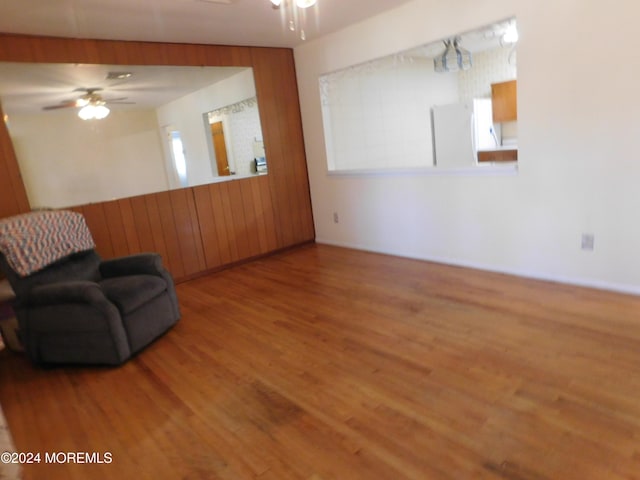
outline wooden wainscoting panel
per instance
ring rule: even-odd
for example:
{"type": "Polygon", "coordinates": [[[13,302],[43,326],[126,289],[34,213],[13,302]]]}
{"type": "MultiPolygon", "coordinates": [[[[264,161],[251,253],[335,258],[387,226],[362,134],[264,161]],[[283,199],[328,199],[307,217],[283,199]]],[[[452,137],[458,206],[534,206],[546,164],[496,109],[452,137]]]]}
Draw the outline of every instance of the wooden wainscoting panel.
{"type": "Polygon", "coordinates": [[[151,225],[145,196],[137,196],[129,199],[129,203],[131,204],[132,215],[140,247],[140,251],[144,252],[163,251],[167,251],[163,243],[163,239],[154,239],[153,233],[151,225]],[[161,250],[158,250],[158,245],[161,244],[161,250]]]}
{"type": "Polygon", "coordinates": [[[120,203],[116,201],[103,202],[103,208],[106,222],[109,232],[114,257],[118,257],[127,255],[131,252],[128,244],[126,230],[122,217],[120,203]]]}
{"type": "MultiPolygon", "coordinates": [[[[269,241],[268,236],[267,225],[273,225],[273,213],[270,206],[264,205],[261,193],[262,184],[268,191],[268,182],[262,182],[262,177],[257,177],[248,182],[243,184],[243,188],[250,188],[250,194],[252,198],[252,203],[254,207],[255,220],[256,224],[256,229],[258,233],[258,247],[260,252],[263,253],[270,251],[276,248],[276,241],[273,242],[273,247],[269,247],[269,241]],[[267,223],[269,218],[271,218],[271,222],[267,223]]],[[[249,195],[247,193],[243,195],[249,195]]]]}
{"type": "Polygon", "coordinates": [[[276,221],[276,217],[272,200],[271,191],[271,184],[267,176],[263,176],[256,179],[253,189],[253,194],[255,203],[260,206],[259,217],[265,222],[265,239],[267,247],[267,251],[272,251],[278,248],[278,231],[276,221]]]}
{"type": "Polygon", "coordinates": [[[236,245],[233,242],[231,235],[231,223],[227,221],[227,216],[225,213],[225,207],[223,203],[223,198],[226,198],[226,193],[225,184],[217,183],[208,186],[209,190],[210,200],[213,213],[217,228],[217,234],[218,246],[223,264],[231,263],[238,258],[236,245]]]}
{"type": "Polygon", "coordinates": [[[128,254],[139,253],[143,251],[141,247],[138,229],[136,223],[131,198],[126,198],[117,201],[120,209],[121,218],[128,248],[128,254]]]}
{"type": "Polygon", "coordinates": [[[252,258],[278,249],[273,208],[267,176],[261,176],[232,182],[226,182],[200,186],[193,189],[205,260],[206,269],[212,269],[248,258],[252,258]]]}
{"type": "Polygon", "coordinates": [[[192,189],[188,188],[169,191],[167,195],[169,199],[178,243],[186,276],[200,272],[206,269],[198,219],[192,189]]]}
{"type": "Polygon", "coordinates": [[[206,268],[211,269],[218,267],[224,263],[222,258],[221,245],[218,235],[218,229],[223,227],[216,220],[212,203],[209,185],[202,185],[193,188],[194,200],[197,213],[201,239],[206,268]]]}
{"type": "Polygon", "coordinates": [[[157,252],[162,256],[164,264],[171,273],[175,276],[179,276],[184,275],[184,270],[179,259],[179,253],[176,252],[175,243],[171,244],[166,238],[161,218],[164,213],[159,208],[156,194],[144,195],[145,206],[148,217],[151,236],[153,240],[154,246],[153,251],[157,252]]]}
{"type": "Polygon", "coordinates": [[[266,252],[261,250],[261,245],[260,236],[264,234],[261,228],[263,224],[259,223],[257,215],[257,208],[252,192],[252,183],[254,179],[250,179],[247,181],[241,182],[237,182],[240,190],[240,197],[243,207],[247,237],[249,244],[249,248],[250,256],[253,257],[266,252]]]}
{"type": "Polygon", "coordinates": [[[96,247],[97,252],[104,258],[112,258],[115,256],[113,246],[105,213],[104,208],[102,203],[81,206],[80,211],[85,218],[86,223],[92,234],[96,247]]]}
{"type": "Polygon", "coordinates": [[[158,214],[157,219],[159,223],[158,227],[164,237],[165,242],[167,249],[167,256],[169,260],[170,270],[173,275],[178,278],[186,276],[188,273],[184,266],[183,255],[172,210],[171,198],[168,192],[161,192],[151,195],[156,203],[158,210],[158,214]]]}
{"type": "Polygon", "coordinates": [[[230,195],[229,182],[222,182],[217,184],[220,195],[219,199],[220,203],[221,213],[223,217],[226,228],[226,234],[231,255],[232,262],[237,262],[240,258],[240,247],[237,241],[236,234],[236,229],[233,214],[233,203],[231,202],[230,195]]]}
{"type": "Polygon", "coordinates": [[[232,221],[232,233],[234,241],[238,249],[238,259],[251,258],[251,253],[249,237],[253,232],[248,231],[241,191],[239,182],[235,181],[231,182],[226,182],[228,193],[229,209],[232,221]]]}

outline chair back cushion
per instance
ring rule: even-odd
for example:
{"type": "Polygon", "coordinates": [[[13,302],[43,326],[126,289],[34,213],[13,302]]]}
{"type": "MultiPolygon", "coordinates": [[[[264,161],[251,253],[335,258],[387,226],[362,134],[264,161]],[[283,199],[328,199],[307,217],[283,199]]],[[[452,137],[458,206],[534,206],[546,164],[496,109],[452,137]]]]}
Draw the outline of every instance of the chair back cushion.
{"type": "Polygon", "coordinates": [[[89,251],[73,254],[54,263],[39,271],[25,277],[18,276],[9,265],[4,255],[0,253],[0,268],[6,275],[16,295],[18,301],[25,296],[28,291],[35,286],[55,282],[81,280],[97,282],[101,279],[99,268],[101,258],[94,249],[89,251]]]}
{"type": "Polygon", "coordinates": [[[11,217],[0,220],[0,251],[5,257],[10,267],[17,275],[24,277],[39,271],[56,262],[72,254],[93,249],[95,245],[93,239],[82,215],[72,211],[58,210],[56,211],[38,211],[11,217]]]}

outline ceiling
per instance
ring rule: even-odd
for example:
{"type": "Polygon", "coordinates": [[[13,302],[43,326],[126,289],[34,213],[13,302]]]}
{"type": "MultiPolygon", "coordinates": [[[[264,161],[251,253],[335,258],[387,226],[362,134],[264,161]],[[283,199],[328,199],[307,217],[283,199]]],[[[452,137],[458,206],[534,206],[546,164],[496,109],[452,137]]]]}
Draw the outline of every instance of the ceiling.
{"type": "MultiPolygon", "coordinates": [[[[0,32],[58,37],[234,45],[284,47],[292,48],[304,42],[298,32],[290,32],[281,16],[285,10],[272,8],[270,0],[0,0],[0,32]]],[[[137,108],[159,105],[221,79],[220,75],[232,74],[231,70],[197,69],[178,68],[172,71],[168,66],[154,72],[153,67],[127,67],[136,69],[136,76],[125,82],[105,82],[106,72],[124,67],[110,66],[61,64],[57,65],[0,64],[0,94],[5,112],[32,112],[82,96],[74,88],[103,87],[103,97],[124,97],[135,102],[137,108]]],[[[405,3],[410,0],[318,0],[316,6],[306,9],[304,21],[307,42],[405,3]]]]}
{"type": "MultiPolygon", "coordinates": [[[[63,37],[239,45],[293,47],[304,42],[299,35],[288,30],[281,16],[283,9],[273,9],[269,0],[27,0],[0,0],[0,32],[63,37]]],[[[77,88],[105,88],[100,93],[106,98],[125,97],[139,108],[162,104],[216,81],[209,76],[227,75],[232,72],[192,69],[187,76],[184,68],[173,71],[166,67],[156,71],[151,67],[136,67],[136,75],[125,82],[105,82],[106,72],[124,68],[111,66],[61,64],[55,65],[4,64],[0,63],[0,96],[5,112],[41,111],[44,106],[50,106],[79,97],[83,93],[73,92],[77,88]]],[[[306,32],[307,42],[405,3],[411,0],[318,0],[317,5],[306,10],[306,32]]],[[[465,39],[465,46],[470,49],[475,41],[472,31],[465,39]]],[[[441,41],[431,44],[432,54],[442,50],[441,41]]]]}
{"type": "MultiPolygon", "coordinates": [[[[4,112],[9,114],[24,113],[41,113],[44,107],[57,106],[77,99],[87,93],[76,89],[98,88],[98,92],[105,100],[118,99],[132,103],[114,107],[121,110],[156,108],[188,94],[214,84],[247,69],[249,67],[208,67],[105,65],[91,64],[60,64],[0,62],[0,100],[4,112]],[[131,74],[130,78],[108,80],[109,72],[121,73],[126,72],[131,74]]],[[[61,110],[47,111],[48,116],[61,110]]]]}
{"type": "MultiPolygon", "coordinates": [[[[273,9],[270,0],[18,0],[0,0],[0,32],[76,38],[173,42],[255,46],[294,47],[304,42],[299,35],[287,29],[281,17],[282,10],[273,9]]],[[[318,0],[316,6],[306,9],[305,30],[307,41],[317,38],[406,3],[411,0],[318,0]]]]}

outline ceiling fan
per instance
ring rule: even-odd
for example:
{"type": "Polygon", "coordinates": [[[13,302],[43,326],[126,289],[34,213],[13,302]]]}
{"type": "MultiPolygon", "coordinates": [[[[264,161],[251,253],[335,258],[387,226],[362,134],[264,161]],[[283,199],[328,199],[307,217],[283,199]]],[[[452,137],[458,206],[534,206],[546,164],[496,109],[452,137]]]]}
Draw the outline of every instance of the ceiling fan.
{"type": "Polygon", "coordinates": [[[127,97],[114,98],[108,99],[103,98],[98,92],[104,90],[101,88],[81,88],[75,88],[74,92],[86,92],[76,99],[72,100],[62,101],[60,104],[47,106],[43,107],[43,110],[52,110],[66,108],[81,108],[78,112],[79,117],[86,120],[91,119],[101,119],[106,117],[110,112],[106,104],[134,104],[135,102],[125,101],[127,97]]]}

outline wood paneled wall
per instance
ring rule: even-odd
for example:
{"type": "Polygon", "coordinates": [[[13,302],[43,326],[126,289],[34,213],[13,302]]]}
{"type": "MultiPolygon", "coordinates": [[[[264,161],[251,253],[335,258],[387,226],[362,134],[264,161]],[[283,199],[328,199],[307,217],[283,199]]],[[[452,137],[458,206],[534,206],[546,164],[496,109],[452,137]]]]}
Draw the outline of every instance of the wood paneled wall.
{"type": "MultiPolygon", "coordinates": [[[[97,63],[131,65],[169,65],[248,66],[253,67],[269,171],[268,175],[170,191],[75,207],[72,209],[83,213],[95,239],[99,253],[106,258],[144,251],[158,251],[177,280],[188,278],[203,272],[291,246],[313,240],[314,232],[293,55],[291,49],[68,39],[0,34],[0,61],[66,63],[97,63]]],[[[11,141],[3,121],[0,130],[0,217],[28,211],[29,207],[11,141]]]]}
{"type": "Polygon", "coordinates": [[[13,146],[4,122],[4,114],[0,104],[0,211],[0,218],[9,216],[29,210],[29,205],[26,193],[14,152],[13,146]]]}

